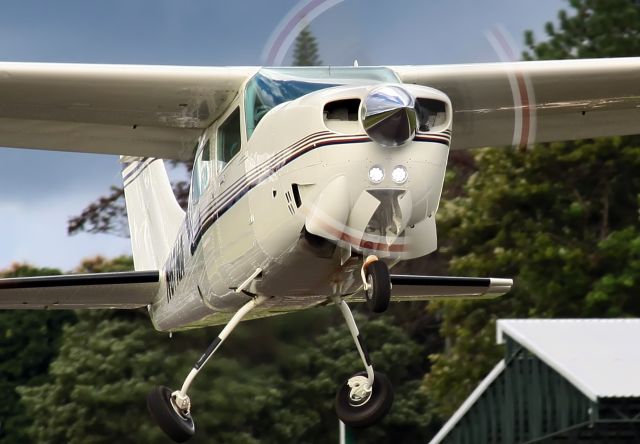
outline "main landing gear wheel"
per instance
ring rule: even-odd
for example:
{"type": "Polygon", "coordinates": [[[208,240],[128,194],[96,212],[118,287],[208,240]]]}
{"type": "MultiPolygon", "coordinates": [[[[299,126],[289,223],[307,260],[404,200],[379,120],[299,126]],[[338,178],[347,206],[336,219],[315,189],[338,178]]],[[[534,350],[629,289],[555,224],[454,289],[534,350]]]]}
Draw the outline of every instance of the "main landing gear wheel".
{"type": "Polygon", "coordinates": [[[388,309],[391,293],[391,287],[389,271],[386,263],[377,260],[368,264],[365,269],[367,287],[365,291],[365,295],[369,306],[372,311],[376,313],[380,313],[384,312],[388,309]]]}
{"type": "Polygon", "coordinates": [[[394,396],[392,385],[386,376],[382,373],[376,371],[373,386],[370,390],[367,386],[367,371],[354,374],[349,380],[345,382],[336,395],[335,404],[335,411],[340,420],[347,425],[354,428],[364,428],[372,425],[380,421],[389,411],[393,402],[394,396]]]}
{"type": "Polygon", "coordinates": [[[266,296],[258,296],[242,306],[231,318],[216,338],[212,341],[207,349],[194,365],[184,381],[180,390],[172,392],[166,387],[162,386],[156,387],[151,391],[147,398],[147,406],[152,417],[159,427],[173,440],[180,443],[188,440],[194,435],[195,431],[194,421],[191,415],[191,402],[187,392],[192,383],[199,372],[246,314],[266,300],[266,296]]]}
{"type": "Polygon", "coordinates": [[[152,417],[157,424],[170,438],[176,442],[181,443],[190,439],[195,434],[195,427],[193,419],[190,414],[179,409],[172,398],[172,392],[166,387],[163,386],[153,387],[147,398],[147,407],[152,417]]]}

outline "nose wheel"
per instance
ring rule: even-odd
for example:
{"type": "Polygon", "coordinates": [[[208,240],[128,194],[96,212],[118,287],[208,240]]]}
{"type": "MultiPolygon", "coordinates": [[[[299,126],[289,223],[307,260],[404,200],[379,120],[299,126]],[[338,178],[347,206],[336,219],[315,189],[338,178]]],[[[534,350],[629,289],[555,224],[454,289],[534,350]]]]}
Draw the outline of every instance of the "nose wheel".
{"type": "Polygon", "coordinates": [[[362,271],[362,275],[364,283],[365,295],[369,308],[376,313],[381,313],[386,311],[389,305],[391,293],[391,286],[389,270],[387,264],[379,260],[374,256],[370,256],[365,262],[362,271]]]}
{"type": "Polygon", "coordinates": [[[336,395],[335,404],[335,411],[340,420],[351,427],[358,428],[363,428],[368,427],[380,421],[389,411],[393,402],[394,396],[393,387],[384,373],[374,372],[374,383],[370,389],[367,385],[367,372],[360,372],[353,375],[349,380],[345,382],[336,395]]]}

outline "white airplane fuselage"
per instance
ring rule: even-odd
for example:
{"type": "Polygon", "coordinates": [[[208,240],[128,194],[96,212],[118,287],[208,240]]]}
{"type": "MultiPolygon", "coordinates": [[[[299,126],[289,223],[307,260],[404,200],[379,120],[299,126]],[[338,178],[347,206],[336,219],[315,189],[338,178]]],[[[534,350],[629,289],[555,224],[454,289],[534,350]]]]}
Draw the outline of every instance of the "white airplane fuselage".
{"type": "Polygon", "coordinates": [[[210,159],[206,167],[204,188],[198,200],[192,198],[174,245],[161,273],[160,291],[149,309],[155,328],[165,331],[225,323],[242,305],[258,294],[271,298],[251,313],[251,317],[260,317],[323,304],[331,297],[353,295],[364,286],[360,274],[364,258],[374,254],[392,266],[400,261],[426,255],[437,249],[435,215],[440,199],[451,138],[451,103],[443,93],[427,87],[399,84],[414,97],[436,100],[446,104],[446,119],[428,132],[417,131],[415,138],[399,146],[384,147],[372,140],[363,129],[359,111],[363,101],[379,84],[329,87],[279,105],[268,112],[247,139],[244,91],[240,94],[225,114],[203,133],[198,149],[215,151],[220,126],[239,106],[242,148],[226,165],[218,167],[217,159],[210,159]],[[339,110],[337,119],[327,113],[327,103],[344,103],[353,108],[356,99],[359,103],[357,119],[339,110]]]}

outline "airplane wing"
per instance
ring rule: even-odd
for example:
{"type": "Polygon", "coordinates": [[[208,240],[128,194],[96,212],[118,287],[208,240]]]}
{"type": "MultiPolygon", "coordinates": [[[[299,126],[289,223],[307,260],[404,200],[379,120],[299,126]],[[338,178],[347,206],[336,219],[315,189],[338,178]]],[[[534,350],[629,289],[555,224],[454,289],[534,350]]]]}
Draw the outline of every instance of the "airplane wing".
{"type": "MultiPolygon", "coordinates": [[[[216,119],[232,101],[245,81],[258,71],[258,67],[200,67],[18,63],[0,62],[0,146],[88,152],[174,159],[191,159],[195,142],[201,131],[216,119]]],[[[640,58],[610,59],[553,61],[460,65],[391,67],[404,82],[430,86],[441,90],[450,96],[454,106],[453,149],[574,139],[589,137],[640,133],[640,58]]]]}
{"type": "Polygon", "coordinates": [[[446,93],[453,102],[453,132],[452,149],[510,145],[525,146],[531,143],[570,140],[603,136],[640,134],[640,58],[619,58],[615,59],[595,59],[431,66],[391,66],[403,82],[433,87],[446,93]]]}
{"type": "Polygon", "coordinates": [[[256,72],[258,68],[244,67],[207,67],[18,63],[0,62],[0,146],[100,153],[187,160],[193,158],[193,149],[202,129],[207,127],[219,116],[235,97],[244,81],[256,72]]]}
{"type": "Polygon", "coordinates": [[[67,309],[112,308],[128,309],[143,307],[152,302],[157,293],[159,286],[159,271],[138,271],[133,272],[98,273],[88,274],[10,278],[0,279],[0,309],[67,309]]]}

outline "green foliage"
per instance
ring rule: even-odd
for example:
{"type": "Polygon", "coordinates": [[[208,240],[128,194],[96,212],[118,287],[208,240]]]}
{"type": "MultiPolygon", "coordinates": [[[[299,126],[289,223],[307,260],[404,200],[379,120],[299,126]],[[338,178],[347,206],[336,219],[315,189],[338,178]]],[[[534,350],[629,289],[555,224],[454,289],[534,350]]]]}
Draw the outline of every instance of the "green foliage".
{"type": "Polygon", "coordinates": [[[640,145],[625,138],[611,138],[540,146],[525,154],[509,150],[486,149],[476,153],[478,172],[469,179],[465,194],[444,204],[440,216],[442,238],[456,240],[449,247],[451,269],[454,273],[514,277],[517,285],[509,295],[494,301],[433,305],[443,313],[442,334],[451,339],[453,346],[444,354],[433,356],[434,366],[427,380],[427,388],[439,401],[438,413],[449,414],[496,362],[501,353],[494,343],[495,319],[509,317],[564,317],[640,315],[638,264],[638,197],[640,193],[640,145]]]}
{"type": "Polygon", "coordinates": [[[63,341],[58,358],[52,363],[49,373],[50,379],[43,384],[18,389],[34,423],[29,432],[35,443],[58,443],[141,442],[139,438],[159,436],[147,423],[139,421],[145,412],[144,399],[150,364],[161,369],[164,362],[171,362],[172,357],[163,355],[162,349],[147,348],[147,343],[154,331],[143,327],[136,316],[129,314],[104,317],[104,312],[79,312],[79,322],[64,329],[63,341]]]}
{"type": "Polygon", "coordinates": [[[636,226],[630,226],[614,232],[599,244],[600,262],[607,265],[603,268],[601,277],[595,282],[586,297],[586,306],[588,311],[610,317],[628,316],[629,314],[638,315],[640,279],[640,233],[636,226]]]}
{"type": "MultiPolygon", "coordinates": [[[[337,441],[337,420],[333,412],[333,400],[338,384],[361,367],[355,347],[345,326],[327,328],[326,322],[334,320],[333,312],[325,308],[298,316],[275,318],[249,322],[240,326],[243,334],[232,336],[195,382],[191,391],[194,415],[198,432],[192,442],[257,443],[322,443],[337,441]],[[297,336],[287,338],[292,330],[297,336]]],[[[152,385],[163,384],[176,389],[215,332],[203,330],[180,333],[169,339],[168,335],[154,332],[143,313],[111,312],[81,312],[78,323],[65,328],[60,353],[50,369],[50,380],[40,385],[19,389],[33,422],[30,431],[35,442],[96,443],[148,443],[168,442],[148,416],[143,402],[152,385]]],[[[392,412],[382,425],[363,432],[358,442],[387,442],[391,436],[405,442],[424,441],[428,435],[430,418],[428,398],[419,385],[424,368],[416,365],[425,354],[425,349],[410,339],[404,331],[382,318],[367,322],[360,318],[372,352],[372,357],[382,371],[386,371],[398,388],[398,395],[392,412]]]]}
{"type": "MultiPolygon", "coordinates": [[[[0,311],[0,392],[4,398],[0,406],[0,442],[10,444],[23,444],[29,442],[25,432],[30,423],[30,418],[25,414],[25,410],[15,389],[20,385],[34,384],[46,379],[49,364],[56,355],[62,327],[65,323],[73,322],[75,318],[72,312],[36,311],[6,311],[0,311]]],[[[59,270],[47,268],[37,268],[24,264],[14,264],[11,268],[0,273],[1,277],[24,277],[61,274],[59,270]]]]}
{"type": "Polygon", "coordinates": [[[526,31],[525,36],[525,42],[529,49],[523,55],[526,60],[534,60],[580,58],[618,57],[640,56],[640,4],[635,0],[569,0],[572,12],[561,10],[558,14],[558,27],[550,22],[546,24],[545,30],[549,38],[547,41],[537,42],[532,31],[526,31]]]}
{"type": "MultiPolygon", "coordinates": [[[[504,353],[495,344],[495,320],[499,318],[528,317],[600,317],[640,315],[640,234],[638,230],[640,186],[640,139],[636,136],[539,145],[526,154],[504,149],[487,149],[474,153],[477,171],[468,177],[466,184],[452,201],[443,203],[439,217],[440,238],[451,242],[443,250],[451,256],[450,267],[452,272],[461,274],[514,277],[515,287],[508,295],[497,300],[472,303],[434,304],[430,308],[442,316],[441,332],[448,346],[444,352],[430,356],[433,366],[424,384],[433,399],[435,412],[443,416],[449,416],[504,353]]],[[[559,28],[547,23],[548,41],[537,43],[530,31],[525,37],[529,50],[523,55],[528,59],[551,59],[640,55],[640,10],[637,3],[629,0],[570,0],[573,13],[559,12],[559,28]]]]}
{"type": "Polygon", "coordinates": [[[295,41],[292,66],[317,66],[322,64],[318,54],[318,48],[316,40],[307,26],[299,34],[295,41]]]}

